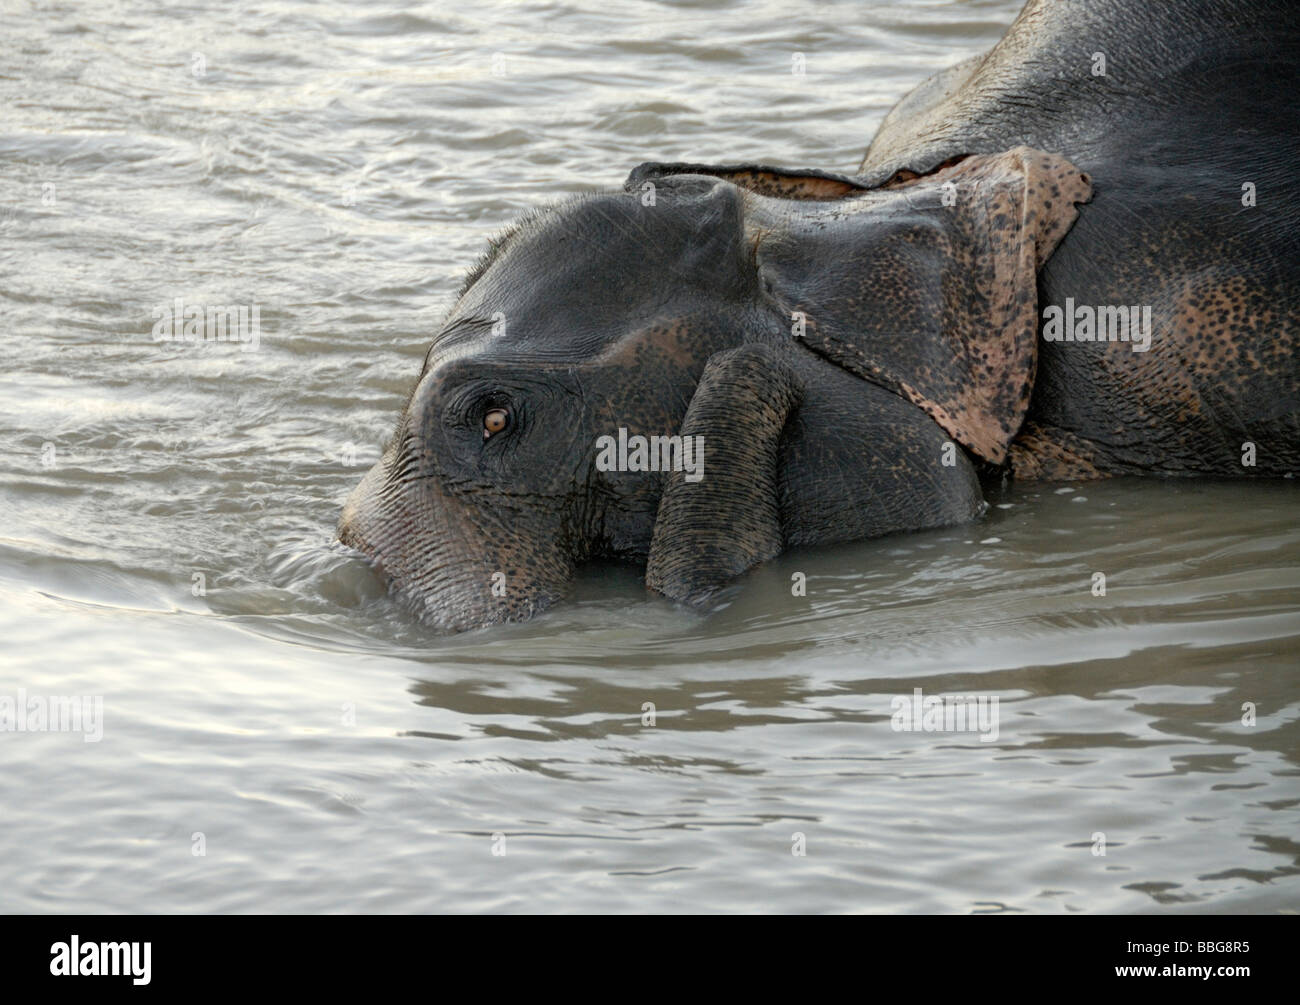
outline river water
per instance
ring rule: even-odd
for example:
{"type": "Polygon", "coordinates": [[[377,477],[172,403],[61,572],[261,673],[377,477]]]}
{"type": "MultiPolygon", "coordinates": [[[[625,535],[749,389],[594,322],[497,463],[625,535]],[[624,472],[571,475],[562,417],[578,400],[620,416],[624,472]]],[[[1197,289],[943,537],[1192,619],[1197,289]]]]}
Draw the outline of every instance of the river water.
{"type": "Polygon", "coordinates": [[[397,612],[364,564],[331,540],[340,505],[387,437],[439,318],[486,239],[523,210],[575,191],[614,186],[641,160],[763,161],[852,171],[883,113],[916,81],[996,42],[1020,3],[697,2],[254,3],[2,2],[0,73],[0,701],[77,695],[102,704],[94,729],[0,731],[0,911],[812,911],[865,912],[1294,911],[1300,908],[1300,538],[1297,485],[1141,481],[1008,488],[979,525],[785,556],[751,576],[723,610],[705,619],[647,597],[634,570],[610,565],[584,571],[574,600],[527,625],[440,639],[397,612]],[[154,306],[199,303],[258,305],[259,345],[155,341],[154,306]],[[997,732],[899,730],[894,711],[917,692],[997,700],[997,732]]]}

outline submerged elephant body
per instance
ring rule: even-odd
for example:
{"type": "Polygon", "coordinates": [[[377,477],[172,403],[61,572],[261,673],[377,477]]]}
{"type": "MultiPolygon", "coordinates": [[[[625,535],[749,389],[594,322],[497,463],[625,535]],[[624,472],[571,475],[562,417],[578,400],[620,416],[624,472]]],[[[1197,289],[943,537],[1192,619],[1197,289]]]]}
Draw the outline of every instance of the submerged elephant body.
{"type": "Polygon", "coordinates": [[[453,631],[528,617],[561,597],[578,563],[605,556],[645,563],[647,585],[672,599],[700,601],[737,574],[791,546],[839,542],[972,520],[984,510],[977,471],[1006,471],[1020,478],[1082,478],[1114,473],[1281,475],[1300,469],[1300,385],[1295,348],[1300,319],[1295,123],[1285,118],[1297,81],[1298,18],[1278,6],[1262,29],[1235,4],[1203,3],[1191,14],[1116,2],[1030,4],[997,47],[926,82],[890,112],[856,176],[751,166],[642,164],[619,191],[580,196],[523,220],[475,267],[431,349],[393,440],[345,506],[339,537],[371,557],[425,621],[453,631]],[[628,438],[644,437],[659,453],[628,458],[628,438]],[[1228,130],[1210,131],[1216,110],[1234,116],[1228,130]]]}

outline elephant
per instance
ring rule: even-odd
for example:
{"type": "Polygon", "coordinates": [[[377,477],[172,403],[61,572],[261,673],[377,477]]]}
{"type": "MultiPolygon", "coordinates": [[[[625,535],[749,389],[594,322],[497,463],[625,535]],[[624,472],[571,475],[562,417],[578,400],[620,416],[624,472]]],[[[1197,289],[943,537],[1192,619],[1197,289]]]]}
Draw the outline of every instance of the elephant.
{"type": "Polygon", "coordinates": [[[751,164],[642,163],[619,188],[580,194],[523,217],[474,265],[430,348],[392,439],[344,506],[337,536],[372,562],[415,615],[438,630],[458,631],[529,618],[561,599],[579,564],[600,558],[637,562],[652,593],[700,608],[740,574],[786,550],[977,521],[991,480],[1072,481],[1114,476],[1287,477],[1300,468],[1300,193],[1294,96],[1300,92],[1300,13],[1290,2],[1154,4],[1144,0],[1031,0],[994,48],[924,81],[886,115],[855,174],[751,164]]]}

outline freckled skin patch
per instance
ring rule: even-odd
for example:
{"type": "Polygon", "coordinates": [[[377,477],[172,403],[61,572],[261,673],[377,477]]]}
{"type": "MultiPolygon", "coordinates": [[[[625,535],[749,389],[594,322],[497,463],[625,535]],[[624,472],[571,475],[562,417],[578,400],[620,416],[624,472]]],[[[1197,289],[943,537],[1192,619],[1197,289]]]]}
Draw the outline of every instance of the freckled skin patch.
{"type": "Polygon", "coordinates": [[[1099,473],[1275,477],[1300,470],[1300,180],[1295,169],[1300,146],[1292,108],[1300,81],[1300,8],[1290,3],[1173,5],[1114,0],[1061,4],[1033,0],[991,54],[958,65],[921,85],[888,115],[860,166],[863,180],[878,184],[907,168],[923,174],[956,155],[993,154],[1021,142],[1059,153],[1092,177],[1095,194],[1039,274],[1039,305],[1151,305],[1153,336],[1150,352],[1133,353],[1128,343],[1041,343],[1023,448],[1011,450],[1008,466],[1017,477],[1073,477],[1074,462],[1044,463],[1048,440],[1065,456],[1084,456],[1099,473]],[[1270,196],[1249,208],[1240,201],[1244,181],[1270,196]],[[1105,51],[1109,75],[1093,76],[1087,54],[1105,51]],[[1256,466],[1242,466],[1242,443],[1257,446],[1256,466]],[[1264,34],[1247,26],[1269,24],[1264,34]]]}
{"type": "Polygon", "coordinates": [[[1011,466],[1017,478],[1025,480],[1060,481],[1085,481],[1105,477],[1095,464],[1093,448],[1086,442],[1065,431],[1045,429],[1030,419],[1025,425],[1011,447],[1011,466]]]}

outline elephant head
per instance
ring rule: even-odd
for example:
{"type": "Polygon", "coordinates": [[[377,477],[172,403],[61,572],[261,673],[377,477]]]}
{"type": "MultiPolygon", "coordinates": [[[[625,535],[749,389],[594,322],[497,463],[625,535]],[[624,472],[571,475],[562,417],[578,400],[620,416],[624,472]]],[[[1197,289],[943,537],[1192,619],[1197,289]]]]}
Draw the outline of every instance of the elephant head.
{"type": "Polygon", "coordinates": [[[525,217],[496,242],[473,270],[431,346],[391,442],[344,506],[338,536],[368,556],[424,621],[454,631],[527,618],[561,598],[578,564],[602,556],[646,563],[649,586],[676,599],[694,598],[789,544],[839,540],[969,520],[982,506],[971,458],[1000,461],[1024,414],[1033,377],[1036,330],[1035,271],[1069,225],[1087,182],[1062,159],[1017,149],[996,157],[970,157],[923,178],[901,176],[874,190],[849,177],[748,166],[642,165],[619,191],[585,194],[525,217]],[[662,437],[625,466],[607,462],[637,437],[662,437]],[[680,447],[687,436],[701,446],[694,457],[680,447]]]}

